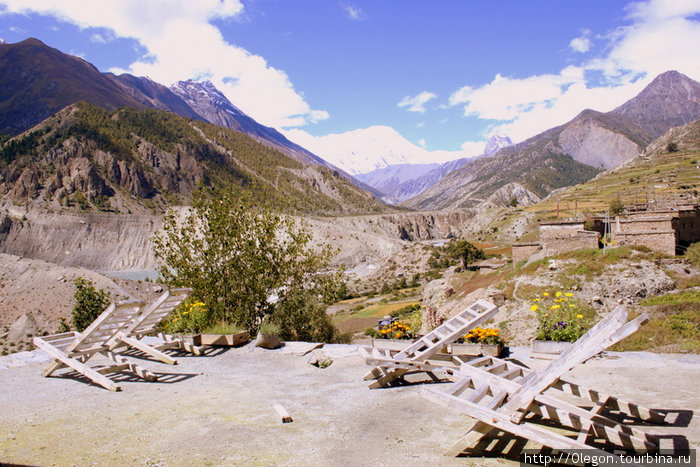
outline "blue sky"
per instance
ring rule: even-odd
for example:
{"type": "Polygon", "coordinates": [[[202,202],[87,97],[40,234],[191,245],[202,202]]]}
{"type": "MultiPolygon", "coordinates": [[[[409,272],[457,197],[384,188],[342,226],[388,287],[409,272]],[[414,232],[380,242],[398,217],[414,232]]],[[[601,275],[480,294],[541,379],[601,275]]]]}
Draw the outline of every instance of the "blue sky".
{"type": "Polygon", "coordinates": [[[517,142],[570,119],[586,107],[607,112],[636,94],[657,74],[674,68],[700,81],[700,2],[696,0],[653,0],[637,2],[605,0],[532,1],[405,0],[172,0],[152,1],[122,0],[0,0],[0,39],[13,43],[33,36],[65,52],[81,56],[102,70],[145,75],[166,85],[185,78],[211,79],[236,105],[262,123],[282,129],[293,139],[322,153],[325,136],[379,125],[393,128],[412,143],[430,151],[449,151],[451,155],[478,154],[493,131],[508,135],[517,142]]]}

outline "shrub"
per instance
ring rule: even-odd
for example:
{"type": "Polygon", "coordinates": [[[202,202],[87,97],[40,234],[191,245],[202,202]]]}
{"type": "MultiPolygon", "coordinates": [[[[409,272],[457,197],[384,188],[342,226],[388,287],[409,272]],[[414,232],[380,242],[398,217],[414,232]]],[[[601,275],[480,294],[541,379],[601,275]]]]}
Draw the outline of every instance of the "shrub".
{"type": "Polygon", "coordinates": [[[72,323],[75,329],[80,332],[87,328],[107,307],[110,302],[110,298],[109,293],[101,289],[96,290],[92,281],[80,277],[73,280],[77,290],[74,295],[75,303],[72,313],[72,323]]]}
{"type": "Polygon", "coordinates": [[[687,261],[696,267],[700,267],[700,242],[697,242],[690,245],[687,249],[685,255],[687,261]]]}
{"type": "MultiPolygon", "coordinates": [[[[222,322],[241,324],[254,335],[265,316],[276,315],[276,321],[284,326],[297,320],[299,315],[318,318],[317,304],[306,306],[306,297],[321,297],[321,303],[330,303],[338,299],[343,292],[343,271],[329,272],[328,268],[335,249],[329,245],[313,244],[310,230],[293,218],[244,198],[230,189],[214,190],[203,189],[195,193],[191,211],[181,216],[173,209],[164,218],[163,230],[154,237],[154,252],[161,263],[160,272],[165,281],[175,286],[192,287],[195,296],[208,305],[207,324],[222,322]],[[286,318],[280,316],[281,310],[296,315],[286,318]],[[292,309],[297,305],[304,309],[292,309]]],[[[326,327],[325,321],[314,318],[313,322],[326,327]]],[[[288,332],[299,333],[298,327],[288,332]]]]}
{"type": "Polygon", "coordinates": [[[212,324],[209,314],[209,310],[203,302],[194,299],[190,297],[182,304],[178,308],[169,318],[164,326],[167,332],[172,333],[198,333],[203,332],[204,328],[212,324]]]}
{"type": "Polygon", "coordinates": [[[616,215],[620,214],[624,211],[625,207],[625,206],[621,199],[618,197],[610,202],[609,205],[609,210],[611,215],[616,215]]]}
{"type": "Polygon", "coordinates": [[[551,341],[575,342],[579,338],[593,325],[594,312],[576,300],[573,293],[558,291],[552,294],[545,292],[533,299],[530,310],[536,312],[538,321],[538,330],[537,339],[551,341]]]}

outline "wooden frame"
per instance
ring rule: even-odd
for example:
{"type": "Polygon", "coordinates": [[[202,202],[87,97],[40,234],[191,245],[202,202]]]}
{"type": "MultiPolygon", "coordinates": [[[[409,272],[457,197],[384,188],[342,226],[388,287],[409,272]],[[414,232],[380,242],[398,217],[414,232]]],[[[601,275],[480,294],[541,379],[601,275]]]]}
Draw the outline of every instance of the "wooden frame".
{"type": "Polygon", "coordinates": [[[608,455],[591,443],[598,438],[626,449],[657,450],[659,446],[656,438],[632,427],[618,423],[602,415],[604,409],[609,408],[628,412],[652,422],[663,422],[663,413],[633,404],[595,390],[587,389],[559,379],[565,372],[634,332],[649,319],[644,314],[626,324],[627,312],[619,306],[590,330],[569,349],[542,371],[536,372],[502,360],[488,357],[465,362],[452,373],[456,381],[446,392],[424,388],[423,393],[427,398],[460,411],[477,420],[445,454],[457,455],[467,450],[473,450],[484,439],[501,430],[528,439],[555,450],[578,449],[599,450],[599,454],[608,455]],[[587,410],[544,393],[550,387],[594,401],[593,409],[587,410]],[[579,431],[575,439],[531,422],[527,417],[532,414],[554,421],[559,426],[579,431]]]}
{"type": "Polygon", "coordinates": [[[422,371],[426,371],[431,377],[435,377],[432,370],[440,370],[439,366],[433,367],[427,361],[436,355],[447,345],[452,343],[472,329],[495,315],[499,311],[497,306],[485,300],[479,300],[474,303],[413,343],[409,344],[402,350],[392,355],[389,350],[383,351],[375,348],[370,352],[361,348],[360,352],[365,359],[368,365],[376,365],[363,379],[377,379],[368,387],[373,388],[386,387],[390,385],[397,379],[402,377],[412,369],[420,367],[422,371]]]}
{"type": "Polygon", "coordinates": [[[127,370],[149,381],[154,381],[158,378],[153,374],[114,352],[111,347],[120,332],[133,321],[142,312],[143,302],[135,301],[128,301],[112,304],[82,332],[69,332],[46,336],[34,337],[34,344],[55,359],[46,369],[42,375],[48,377],[60,368],[68,367],[87,377],[92,381],[112,391],[119,391],[120,387],[104,375],[110,373],[127,370]],[[89,366],[88,362],[93,356],[99,354],[105,356],[113,363],[109,366],[100,368],[89,366]]]}
{"type": "Polygon", "coordinates": [[[198,355],[202,355],[202,348],[186,341],[182,338],[163,333],[158,328],[159,324],[166,318],[184,301],[188,298],[192,291],[188,288],[181,288],[166,291],[148,307],[116,336],[112,349],[116,349],[122,346],[126,346],[137,349],[144,353],[149,355],[166,364],[175,365],[177,361],[162,351],[169,349],[177,349],[198,355]],[[159,337],[163,342],[155,345],[143,343],[142,337],[152,335],[159,337]]]}

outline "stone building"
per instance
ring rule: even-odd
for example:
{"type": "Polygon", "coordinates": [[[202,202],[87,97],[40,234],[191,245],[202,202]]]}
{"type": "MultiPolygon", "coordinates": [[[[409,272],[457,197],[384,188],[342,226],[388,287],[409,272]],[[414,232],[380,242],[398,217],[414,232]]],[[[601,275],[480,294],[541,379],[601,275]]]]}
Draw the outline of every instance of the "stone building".
{"type": "Polygon", "coordinates": [[[700,241],[700,206],[681,206],[674,208],[630,212],[623,216],[617,216],[613,219],[595,218],[595,229],[602,233],[607,221],[611,240],[618,245],[638,245],[645,246],[653,250],[670,255],[682,254],[691,243],[700,241]]]}

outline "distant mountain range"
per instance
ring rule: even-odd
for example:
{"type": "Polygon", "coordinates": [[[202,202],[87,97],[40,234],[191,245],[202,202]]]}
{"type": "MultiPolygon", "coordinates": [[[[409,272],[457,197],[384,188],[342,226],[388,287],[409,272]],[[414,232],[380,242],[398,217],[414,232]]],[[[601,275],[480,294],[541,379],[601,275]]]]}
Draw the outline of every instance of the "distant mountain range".
{"type": "Polygon", "coordinates": [[[200,186],[227,187],[290,212],[320,215],[332,215],[386,211],[385,206],[335,171],[318,164],[303,163],[261,143],[241,132],[217,126],[199,119],[187,119],[166,111],[128,107],[110,111],[81,101],[64,108],[35,127],[0,145],[0,206],[10,209],[17,206],[51,212],[72,212],[143,213],[162,212],[171,205],[189,205],[192,192],[200,186]]]}
{"type": "Polygon", "coordinates": [[[111,73],[101,73],[94,66],[80,58],[60,52],[36,39],[31,38],[15,44],[0,44],[0,134],[15,135],[34,126],[63,108],[80,100],[111,110],[121,107],[128,106],[140,109],[150,108],[170,111],[182,117],[200,119],[247,134],[259,141],[305,163],[318,164],[345,173],[298,145],[290,141],[275,129],[261,125],[237,108],[209,82],[198,83],[193,81],[179,82],[170,89],[147,78],[124,74],[117,76],[111,73]]]}
{"type": "MultiPolygon", "coordinates": [[[[404,201],[417,196],[421,193],[437,183],[447,174],[465,165],[472,157],[465,157],[439,164],[405,164],[393,165],[364,174],[359,174],[355,177],[376,189],[382,194],[381,199],[390,204],[398,204],[404,201]]],[[[499,150],[512,144],[511,140],[506,136],[498,134],[492,136],[486,145],[482,156],[491,156],[499,150]]]]}
{"type": "Polygon", "coordinates": [[[619,165],[642,152],[647,145],[670,128],[692,122],[700,118],[700,83],[672,70],[656,77],[640,94],[607,114],[586,109],[568,123],[546,131],[521,143],[502,149],[492,157],[471,160],[416,197],[404,202],[404,206],[416,209],[438,209],[468,207],[489,204],[503,205],[514,198],[521,204],[529,204],[546,196],[554,190],[589,180],[599,172],[619,165]]]}
{"type": "MultiPolygon", "coordinates": [[[[85,114],[85,107],[74,107],[59,115],[70,116],[72,132],[65,140],[61,122],[52,116],[81,100],[110,112],[129,106],[137,113],[112,113],[110,118],[136,120],[142,141],[166,151],[171,164],[180,165],[176,150],[159,144],[141,120],[150,118],[155,129],[167,121],[165,133],[178,135],[174,127],[204,131],[197,121],[207,122],[242,133],[308,168],[306,176],[292,170],[300,178],[289,193],[313,193],[317,190],[336,201],[322,201],[318,212],[355,212],[354,201],[343,202],[343,193],[355,199],[357,192],[344,186],[324,181],[342,177],[388,202],[423,210],[534,203],[560,188],[588,180],[601,171],[615,167],[642,152],[649,143],[671,128],[700,119],[700,84],[673,70],[657,77],[637,96],[609,113],[585,110],[569,122],[510,147],[510,139],[499,136],[488,143],[485,156],[450,160],[455,155],[427,150],[408,141],[392,128],[377,126],[338,135],[330,135],[295,144],[275,129],[261,125],[240,110],[209,82],[182,81],[169,88],[146,78],[100,72],[82,59],[61,52],[31,38],[16,44],[0,44],[0,141],[19,134],[47,120],[43,132],[2,145],[0,195],[12,192],[15,199],[28,201],[44,194],[47,186],[16,161],[37,163],[39,156],[54,157],[49,149],[56,150],[55,141],[62,140],[79,152],[97,148],[116,157],[122,165],[133,159],[140,169],[125,178],[133,195],[147,198],[161,193],[160,187],[169,185],[168,192],[186,195],[189,189],[178,182],[175,190],[172,180],[189,176],[170,173],[164,180],[152,175],[160,170],[148,152],[121,134],[114,142],[90,123],[74,117],[85,114]],[[190,120],[174,121],[155,110],[168,112],[190,120]],[[85,138],[87,146],[76,144],[70,136],[85,138]],[[15,146],[19,140],[34,153],[15,146]],[[326,161],[310,151],[330,156],[326,161]]],[[[251,158],[241,165],[233,149],[221,156],[223,144],[212,136],[203,141],[189,139],[186,153],[199,163],[196,175],[206,181],[210,175],[230,171],[250,174],[257,183],[276,185],[269,173],[261,175],[251,158]],[[206,161],[211,156],[223,165],[215,170],[206,161]]],[[[287,181],[290,172],[281,158],[274,161],[278,178],[287,181]]],[[[123,183],[108,177],[103,182],[113,191],[123,183]]],[[[107,196],[109,192],[92,187],[87,192],[107,196]]],[[[372,210],[376,209],[374,200],[367,205],[372,210]]],[[[44,168],[33,166],[39,175],[44,168]]],[[[302,209],[311,209],[312,202],[302,209]]],[[[98,172],[108,168],[94,168],[98,172]]]]}

